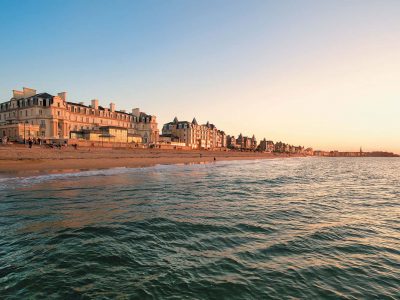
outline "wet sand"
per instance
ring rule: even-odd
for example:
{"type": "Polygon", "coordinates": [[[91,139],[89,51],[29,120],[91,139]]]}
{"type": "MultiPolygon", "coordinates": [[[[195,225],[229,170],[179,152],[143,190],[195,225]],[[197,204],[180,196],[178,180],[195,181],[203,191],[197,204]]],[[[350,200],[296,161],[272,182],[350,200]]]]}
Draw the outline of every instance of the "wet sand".
{"type": "Polygon", "coordinates": [[[180,164],[213,162],[215,157],[217,161],[234,160],[267,159],[275,158],[294,157],[286,154],[280,154],[230,151],[180,150],[138,149],[119,149],[97,148],[81,148],[76,150],[71,147],[59,149],[51,149],[34,145],[31,149],[23,145],[8,145],[4,146],[0,146],[0,176],[30,176],[40,174],[71,172],[76,172],[84,170],[104,169],[118,167],[145,167],[163,164],[180,164]]]}

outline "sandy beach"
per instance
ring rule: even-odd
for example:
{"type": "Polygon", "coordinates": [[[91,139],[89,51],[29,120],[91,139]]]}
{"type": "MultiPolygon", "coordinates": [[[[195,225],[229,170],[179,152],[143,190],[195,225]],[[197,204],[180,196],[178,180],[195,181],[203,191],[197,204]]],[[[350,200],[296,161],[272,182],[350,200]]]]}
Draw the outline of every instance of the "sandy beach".
{"type": "Polygon", "coordinates": [[[268,159],[274,158],[291,157],[291,156],[284,154],[259,153],[251,152],[215,151],[195,150],[191,151],[179,150],[141,149],[120,149],[98,148],[81,148],[76,150],[71,147],[59,149],[50,149],[42,146],[34,145],[31,149],[24,145],[8,145],[4,146],[0,146],[0,176],[30,176],[40,174],[71,172],[75,172],[84,170],[101,169],[120,167],[146,167],[161,164],[176,164],[203,163],[216,161],[231,160],[268,159]]]}

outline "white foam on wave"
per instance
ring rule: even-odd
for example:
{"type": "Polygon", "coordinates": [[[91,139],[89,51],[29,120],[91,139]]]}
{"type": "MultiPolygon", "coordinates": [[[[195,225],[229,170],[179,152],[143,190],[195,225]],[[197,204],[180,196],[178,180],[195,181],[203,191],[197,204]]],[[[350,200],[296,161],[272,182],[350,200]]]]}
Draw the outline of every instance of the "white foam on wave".
{"type": "Polygon", "coordinates": [[[0,190],[18,187],[23,187],[44,182],[48,181],[57,180],[63,180],[67,179],[84,177],[101,176],[109,176],[122,174],[137,171],[143,168],[130,168],[120,167],[118,168],[103,169],[93,170],[88,170],[73,172],[65,173],[45,174],[41,175],[29,176],[19,177],[21,176],[13,177],[8,177],[0,178],[0,190]]]}
{"type": "Polygon", "coordinates": [[[251,159],[253,160],[231,160],[214,162],[198,163],[172,164],[160,164],[152,166],[131,168],[121,167],[105,169],[87,170],[78,170],[71,172],[67,172],[48,174],[30,176],[0,177],[0,190],[11,189],[30,186],[48,181],[59,180],[63,180],[76,178],[100,176],[111,176],[132,173],[138,173],[160,171],[182,171],[207,167],[223,167],[231,165],[250,165],[275,161],[262,159],[258,160],[251,159]]]}
{"type": "MultiPolygon", "coordinates": [[[[74,172],[66,172],[50,174],[46,174],[30,176],[0,177],[0,190],[10,189],[30,186],[48,181],[58,180],[62,180],[86,177],[103,176],[111,176],[123,174],[136,173],[141,173],[145,172],[171,170],[182,168],[183,165],[176,164],[172,164],[168,165],[167,164],[163,165],[157,165],[145,167],[137,167],[133,168],[121,167],[105,169],[87,170],[78,170],[74,172]]],[[[196,165],[185,165],[185,167],[192,167],[196,165]]]]}

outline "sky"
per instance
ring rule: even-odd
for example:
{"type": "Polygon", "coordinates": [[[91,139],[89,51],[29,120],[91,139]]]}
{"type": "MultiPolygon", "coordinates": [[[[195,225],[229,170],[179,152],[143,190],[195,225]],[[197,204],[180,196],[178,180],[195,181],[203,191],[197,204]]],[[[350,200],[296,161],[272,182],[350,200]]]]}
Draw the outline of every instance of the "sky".
{"type": "Polygon", "coordinates": [[[116,103],[118,109],[130,110],[136,107],[157,117],[160,128],[176,116],[181,120],[191,121],[194,117],[201,123],[211,122],[228,134],[254,135],[259,138],[326,150],[358,151],[361,146],[365,151],[384,150],[400,153],[400,0],[275,1],[237,0],[164,0],[160,1],[100,0],[0,0],[0,102],[9,101],[13,89],[28,87],[52,94],[64,91],[68,92],[68,101],[89,103],[90,99],[99,99],[100,105],[106,106],[111,102],[116,103]]]}

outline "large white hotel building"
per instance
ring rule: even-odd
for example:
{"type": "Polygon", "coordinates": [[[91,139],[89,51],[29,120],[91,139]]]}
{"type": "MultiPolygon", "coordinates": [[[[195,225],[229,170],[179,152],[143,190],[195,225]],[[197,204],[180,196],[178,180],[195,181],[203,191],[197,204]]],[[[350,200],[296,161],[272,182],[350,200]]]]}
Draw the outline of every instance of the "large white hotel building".
{"type": "Polygon", "coordinates": [[[43,140],[68,140],[71,136],[71,132],[76,132],[82,130],[95,130],[101,127],[110,126],[121,128],[125,128],[130,132],[141,136],[144,144],[157,144],[159,134],[156,116],[143,113],[138,108],[132,109],[131,113],[123,110],[116,110],[115,103],[110,103],[109,107],[101,107],[97,99],[91,100],[91,105],[86,105],[82,102],[76,103],[67,101],[67,93],[63,92],[53,96],[47,93],[37,93],[36,90],[29,88],[23,88],[22,92],[14,89],[12,98],[8,101],[0,104],[0,137],[6,137],[10,140],[20,141],[24,139],[33,138],[39,138],[43,140]]]}

